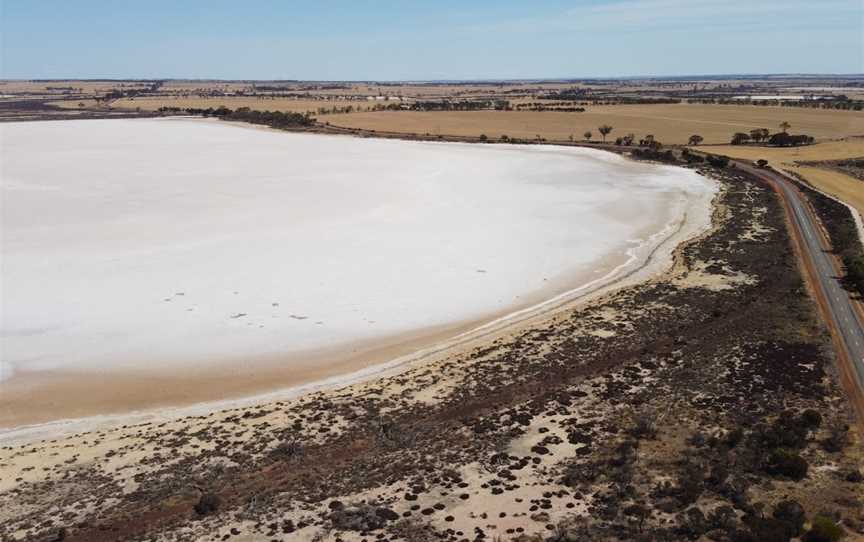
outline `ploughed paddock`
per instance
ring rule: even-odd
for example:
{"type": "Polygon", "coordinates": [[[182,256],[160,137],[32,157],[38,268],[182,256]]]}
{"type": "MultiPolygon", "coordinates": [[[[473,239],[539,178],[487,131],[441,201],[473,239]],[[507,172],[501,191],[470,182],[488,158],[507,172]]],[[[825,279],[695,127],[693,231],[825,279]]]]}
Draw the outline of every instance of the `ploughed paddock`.
{"type": "Polygon", "coordinates": [[[673,268],[661,276],[543,316],[497,339],[381,379],[309,395],[159,423],[144,423],[0,449],[0,536],[36,539],[97,540],[478,540],[696,540],[785,540],[807,529],[861,531],[861,445],[836,378],[830,342],[807,295],[785,227],[783,209],[770,188],[740,172],[713,171],[722,188],[716,202],[713,229],[679,248],[673,268]]]}
{"type": "Polygon", "coordinates": [[[661,244],[667,248],[707,227],[715,185],[692,170],[632,162],[614,154],[574,148],[412,142],[287,133],[198,119],[136,119],[3,124],[3,358],[0,367],[0,428],[37,424],[68,419],[233,398],[322,381],[341,382],[350,374],[430,346],[553,300],[558,303],[608,285],[644,267],[661,244]]]}

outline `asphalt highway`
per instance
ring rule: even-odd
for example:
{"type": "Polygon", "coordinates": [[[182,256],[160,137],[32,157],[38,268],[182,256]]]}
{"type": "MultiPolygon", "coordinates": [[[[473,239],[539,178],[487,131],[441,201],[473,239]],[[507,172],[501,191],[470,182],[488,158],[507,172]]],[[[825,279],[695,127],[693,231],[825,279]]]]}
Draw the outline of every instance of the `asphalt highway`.
{"type": "Polygon", "coordinates": [[[779,172],[769,169],[758,168],[744,162],[736,162],[736,167],[774,183],[788,202],[792,212],[790,219],[800,235],[806,253],[805,257],[810,259],[818,284],[822,291],[833,326],[854,367],[859,386],[864,390],[864,324],[856,311],[849,293],[841,286],[831,256],[815,222],[815,218],[791,179],[779,172]]]}

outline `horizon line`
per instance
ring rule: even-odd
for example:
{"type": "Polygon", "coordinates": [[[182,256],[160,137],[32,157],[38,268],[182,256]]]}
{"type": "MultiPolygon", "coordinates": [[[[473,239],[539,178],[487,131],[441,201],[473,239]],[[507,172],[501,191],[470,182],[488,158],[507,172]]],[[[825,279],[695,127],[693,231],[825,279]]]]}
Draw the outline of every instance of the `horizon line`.
{"type": "Polygon", "coordinates": [[[67,81],[100,82],[139,81],[190,81],[213,82],[267,82],[290,83],[306,82],[313,83],[412,83],[417,84],[440,83],[474,83],[543,82],[573,82],[588,81],[690,79],[704,78],[709,79],[718,79],[770,77],[811,77],[864,78],[864,73],[827,73],[805,72],[790,72],[786,73],[720,73],[665,75],[637,75],[569,77],[530,77],[508,78],[458,78],[426,79],[310,79],[288,78],[229,78],[207,77],[41,77],[30,77],[0,78],[1,82],[16,82],[29,81],[34,82],[67,81]]]}

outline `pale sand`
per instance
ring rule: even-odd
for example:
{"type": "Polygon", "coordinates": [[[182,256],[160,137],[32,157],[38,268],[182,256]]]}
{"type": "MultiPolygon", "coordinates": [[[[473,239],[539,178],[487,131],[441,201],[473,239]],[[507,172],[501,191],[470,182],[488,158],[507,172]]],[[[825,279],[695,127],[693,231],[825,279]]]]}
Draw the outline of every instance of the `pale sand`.
{"type": "Polygon", "coordinates": [[[666,228],[632,254],[606,257],[588,272],[553,277],[545,287],[524,296],[521,301],[482,317],[452,322],[446,325],[425,327],[330,348],[276,356],[251,356],[244,365],[209,363],[203,371],[201,367],[185,369],[174,366],[171,371],[128,371],[106,373],[101,385],[93,386],[94,375],[65,371],[20,375],[9,381],[0,401],[0,426],[10,427],[37,424],[52,420],[50,424],[24,427],[5,433],[3,440],[10,442],[107,425],[153,419],[166,419],[219,408],[295,396],[316,389],[336,387],[398,371],[419,362],[443,356],[511,330],[517,324],[546,315],[564,305],[585,301],[610,289],[645,279],[668,267],[672,251],[679,242],[704,230],[710,222],[707,201],[712,193],[706,192],[704,197],[689,202],[684,221],[666,228]],[[166,406],[185,408],[152,410],[166,406]]]}

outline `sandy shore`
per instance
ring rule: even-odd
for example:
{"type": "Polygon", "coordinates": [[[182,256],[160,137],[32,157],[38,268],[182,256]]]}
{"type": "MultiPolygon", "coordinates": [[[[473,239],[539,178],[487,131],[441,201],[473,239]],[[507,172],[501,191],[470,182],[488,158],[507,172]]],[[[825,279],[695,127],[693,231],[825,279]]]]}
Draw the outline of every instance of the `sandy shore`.
{"type": "Polygon", "coordinates": [[[260,355],[220,360],[208,359],[206,365],[184,366],[162,362],[155,368],[104,370],[95,383],[93,373],[60,370],[18,374],[0,384],[0,428],[0,442],[19,442],[100,427],[150,420],[165,420],[231,406],[247,405],[293,397],[324,388],[335,388],[389,374],[486,343],[564,308],[587,302],[607,292],[654,277],[670,269],[675,246],[705,231],[710,225],[710,194],[688,202],[678,222],[655,224],[639,233],[646,240],[623,254],[609,255],[589,270],[550,277],[544,286],[501,309],[473,319],[457,321],[444,325],[418,327],[409,331],[282,355],[260,355]]]}

